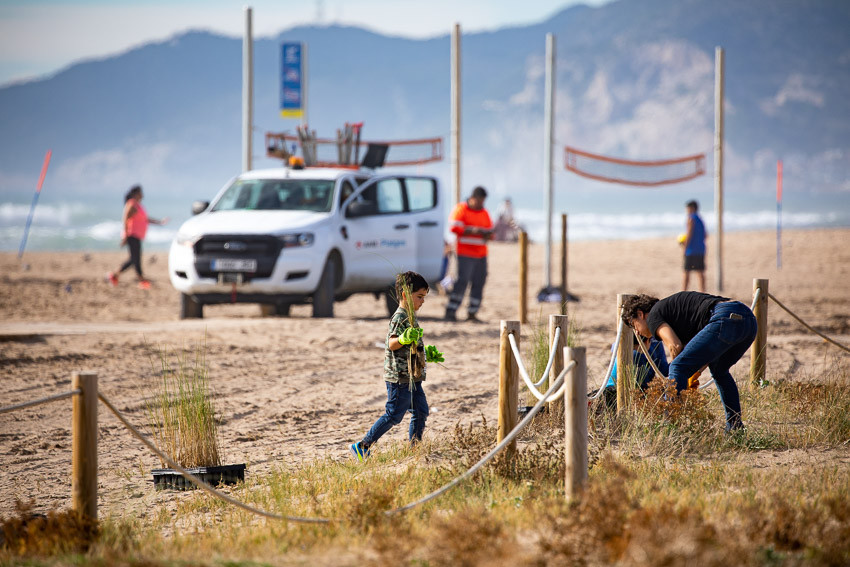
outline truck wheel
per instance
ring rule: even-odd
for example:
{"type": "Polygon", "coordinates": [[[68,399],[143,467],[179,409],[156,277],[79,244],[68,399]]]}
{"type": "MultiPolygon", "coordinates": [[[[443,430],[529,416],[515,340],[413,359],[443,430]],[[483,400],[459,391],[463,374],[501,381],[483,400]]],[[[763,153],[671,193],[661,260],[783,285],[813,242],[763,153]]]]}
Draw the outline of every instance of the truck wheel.
{"type": "Polygon", "coordinates": [[[337,262],[333,258],[329,258],[322,272],[317,290],[313,293],[313,311],[312,316],[315,318],[331,318],[334,316],[333,309],[337,268],[337,262]]]}
{"type": "Polygon", "coordinates": [[[384,297],[387,310],[390,317],[395,313],[399,306],[399,302],[397,301],[395,287],[391,287],[384,292],[384,297]]]}
{"type": "Polygon", "coordinates": [[[203,304],[195,300],[189,295],[185,294],[181,294],[180,319],[195,318],[203,318],[203,304]]]}
{"type": "Polygon", "coordinates": [[[272,304],[260,304],[261,316],[266,317],[278,316],[281,317],[289,317],[291,304],[289,303],[274,303],[272,304]]]}

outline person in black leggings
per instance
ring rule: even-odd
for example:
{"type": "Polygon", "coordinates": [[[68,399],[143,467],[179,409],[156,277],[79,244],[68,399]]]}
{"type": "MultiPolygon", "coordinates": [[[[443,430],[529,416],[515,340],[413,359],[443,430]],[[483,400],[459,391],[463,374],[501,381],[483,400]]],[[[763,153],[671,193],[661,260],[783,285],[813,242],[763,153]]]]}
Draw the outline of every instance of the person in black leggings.
{"type": "Polygon", "coordinates": [[[115,272],[109,272],[106,279],[114,286],[118,286],[118,275],[133,265],[138,277],[140,289],[150,289],[150,282],[143,277],[141,258],[142,241],[145,236],[149,224],[163,225],[167,223],[168,218],[158,219],[149,218],[141,203],[143,196],[141,185],[134,185],[125,196],[125,203],[122,221],[122,245],[127,244],[130,254],[129,259],[115,272]]]}

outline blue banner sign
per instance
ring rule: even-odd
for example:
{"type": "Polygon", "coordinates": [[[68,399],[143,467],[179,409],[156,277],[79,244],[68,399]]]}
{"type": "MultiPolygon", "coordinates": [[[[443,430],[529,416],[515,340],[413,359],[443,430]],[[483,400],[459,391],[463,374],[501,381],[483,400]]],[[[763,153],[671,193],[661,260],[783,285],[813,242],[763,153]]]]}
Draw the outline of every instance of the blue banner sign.
{"type": "Polygon", "coordinates": [[[281,117],[286,118],[301,118],[304,114],[304,76],[303,47],[301,43],[283,43],[281,54],[281,117]]]}

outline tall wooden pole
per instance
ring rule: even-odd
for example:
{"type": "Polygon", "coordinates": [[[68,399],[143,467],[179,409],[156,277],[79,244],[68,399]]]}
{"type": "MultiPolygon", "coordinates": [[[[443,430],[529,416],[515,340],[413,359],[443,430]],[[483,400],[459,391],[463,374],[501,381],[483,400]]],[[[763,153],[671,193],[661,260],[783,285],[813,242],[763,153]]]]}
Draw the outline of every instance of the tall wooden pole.
{"type": "Polygon", "coordinates": [[[714,152],[714,167],[715,171],[714,180],[717,235],[715,247],[716,251],[717,291],[723,292],[723,210],[724,206],[723,191],[723,155],[724,133],[724,72],[725,60],[723,47],[715,47],[715,127],[714,152]]]}
{"type": "MultiPolygon", "coordinates": [[[[502,320],[500,326],[499,390],[499,410],[498,419],[497,442],[501,442],[515,427],[518,421],[518,411],[519,371],[517,361],[513,355],[508,336],[513,332],[518,348],[520,344],[520,323],[516,321],[506,321],[502,320]]],[[[506,447],[506,453],[509,457],[516,452],[516,442],[515,440],[506,447]]]]}
{"type": "Polygon", "coordinates": [[[97,521],[97,415],[98,399],[97,374],[89,372],[77,372],[72,375],[72,389],[78,389],[82,392],[73,396],[72,401],[72,507],[79,514],[97,521]]]}
{"type": "Polygon", "coordinates": [[[253,50],[252,27],[252,7],[244,7],[244,13],[245,17],[243,42],[242,79],[242,116],[243,120],[242,129],[242,147],[243,151],[242,172],[252,170],[253,97],[253,50]]]}
{"type": "Polygon", "coordinates": [[[461,31],[459,23],[455,23],[452,33],[451,42],[451,148],[452,190],[455,204],[461,201],[461,88],[461,31]]]}
{"type": "Polygon", "coordinates": [[[580,494],[586,484],[588,476],[588,470],[587,395],[586,391],[587,379],[587,372],[585,347],[564,348],[564,359],[568,362],[576,361],[576,365],[567,375],[567,385],[565,391],[565,452],[566,462],[565,495],[568,500],[572,500],[580,494]]]}
{"type": "Polygon", "coordinates": [[[754,295],[758,292],[759,294],[753,311],[757,321],[757,333],[754,341],[751,347],[751,358],[750,381],[751,386],[755,386],[764,381],[766,373],[767,342],[768,320],[768,305],[769,279],[753,279],[753,291],[754,295]]]}
{"type": "MultiPolygon", "coordinates": [[[[616,357],[617,363],[616,383],[617,387],[617,413],[622,412],[626,407],[628,399],[629,384],[629,380],[633,364],[634,335],[631,329],[624,327],[623,333],[619,340],[616,357]]],[[[618,294],[617,299],[617,327],[619,330],[619,323],[623,304],[628,298],[633,297],[629,294],[618,294]]]]}
{"type": "Polygon", "coordinates": [[[554,123],[555,57],[555,36],[549,32],[546,36],[546,63],[545,86],[544,119],[544,191],[546,195],[546,230],[545,267],[546,287],[552,287],[552,273],[551,260],[553,193],[553,167],[554,123]]]}
{"type": "MultiPolygon", "coordinates": [[[[565,365],[563,356],[564,350],[567,345],[568,321],[568,317],[564,315],[553,315],[549,316],[549,343],[555,354],[553,362],[548,378],[541,387],[541,391],[546,391],[551,384],[555,381],[565,365]],[[558,343],[553,343],[556,329],[560,329],[560,337],[558,343]]],[[[548,409],[551,416],[557,416],[563,411],[564,403],[562,398],[548,403],[548,409]]]]}
{"type": "Polygon", "coordinates": [[[568,286],[567,285],[567,242],[567,214],[562,214],[561,217],[561,305],[560,311],[561,315],[566,315],[567,311],[568,286]]]}
{"type": "Polygon", "coordinates": [[[522,324],[527,323],[527,294],[528,280],[527,273],[528,269],[527,238],[527,233],[524,231],[519,231],[519,238],[519,319],[522,324]]]}

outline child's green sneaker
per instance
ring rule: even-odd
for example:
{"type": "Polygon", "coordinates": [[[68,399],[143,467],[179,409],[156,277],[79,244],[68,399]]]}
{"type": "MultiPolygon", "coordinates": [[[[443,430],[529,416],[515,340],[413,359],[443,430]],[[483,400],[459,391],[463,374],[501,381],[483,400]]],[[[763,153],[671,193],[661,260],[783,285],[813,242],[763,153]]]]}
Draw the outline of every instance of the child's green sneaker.
{"type": "Polygon", "coordinates": [[[361,442],[356,442],[349,447],[351,451],[357,459],[361,462],[365,462],[368,458],[370,454],[369,448],[364,448],[361,442]]]}

